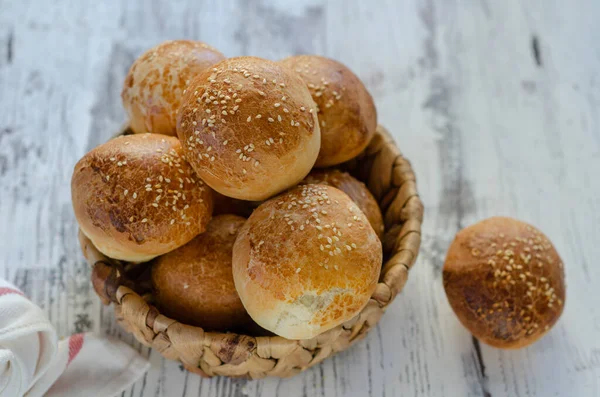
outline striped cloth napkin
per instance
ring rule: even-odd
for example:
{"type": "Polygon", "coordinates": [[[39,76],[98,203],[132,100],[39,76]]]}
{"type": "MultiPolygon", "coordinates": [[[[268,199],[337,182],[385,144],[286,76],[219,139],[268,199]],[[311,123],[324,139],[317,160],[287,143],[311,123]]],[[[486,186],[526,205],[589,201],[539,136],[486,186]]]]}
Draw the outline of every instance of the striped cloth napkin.
{"type": "Polygon", "coordinates": [[[72,335],[67,339],[59,341],[56,332],[41,309],[30,301],[16,287],[0,278],[0,397],[59,397],[78,397],[113,396],[121,392],[142,376],[149,369],[149,362],[129,346],[119,340],[95,336],[90,333],[72,335]]]}

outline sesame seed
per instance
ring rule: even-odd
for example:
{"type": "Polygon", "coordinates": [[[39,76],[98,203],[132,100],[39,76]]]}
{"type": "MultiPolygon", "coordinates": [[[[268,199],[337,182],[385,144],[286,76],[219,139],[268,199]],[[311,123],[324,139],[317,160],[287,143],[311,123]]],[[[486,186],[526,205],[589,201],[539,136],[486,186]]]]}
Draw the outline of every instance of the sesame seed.
{"type": "Polygon", "coordinates": [[[269,117],[268,120],[270,122],[274,122],[275,120],[273,118],[269,117]]]}
{"type": "Polygon", "coordinates": [[[144,223],[148,222],[147,221],[147,218],[143,218],[141,222],[144,223]]]}

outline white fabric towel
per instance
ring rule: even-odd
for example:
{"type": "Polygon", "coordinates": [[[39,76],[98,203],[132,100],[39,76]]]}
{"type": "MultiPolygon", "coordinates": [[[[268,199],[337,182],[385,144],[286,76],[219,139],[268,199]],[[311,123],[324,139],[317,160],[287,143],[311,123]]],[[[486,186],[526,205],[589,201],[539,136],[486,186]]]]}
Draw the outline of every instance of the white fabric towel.
{"type": "Polygon", "coordinates": [[[80,397],[109,397],[118,394],[135,382],[149,369],[149,362],[128,345],[116,339],[99,337],[89,333],[73,335],[65,340],[59,341],[56,332],[41,309],[30,301],[13,285],[0,278],[0,397],[80,397]]]}

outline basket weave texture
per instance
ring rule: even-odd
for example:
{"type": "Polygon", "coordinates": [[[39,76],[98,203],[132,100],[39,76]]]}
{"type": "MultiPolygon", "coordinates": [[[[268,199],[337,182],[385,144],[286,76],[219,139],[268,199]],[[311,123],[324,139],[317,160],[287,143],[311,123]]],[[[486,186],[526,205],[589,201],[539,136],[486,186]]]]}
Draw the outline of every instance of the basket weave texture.
{"type": "MultiPolygon", "coordinates": [[[[378,202],[384,217],[385,233],[383,240],[384,260],[379,283],[365,308],[354,318],[314,338],[306,340],[290,340],[277,336],[255,336],[230,333],[205,332],[202,328],[186,325],[163,315],[151,304],[152,300],[150,289],[144,290],[144,283],[134,282],[132,274],[139,274],[141,267],[114,260],[101,254],[80,231],[79,239],[85,258],[92,267],[92,282],[95,290],[105,304],[114,303],[117,321],[140,342],[157,350],[166,358],[181,361],[189,371],[208,377],[217,375],[235,377],[261,378],[266,376],[289,377],[317,364],[337,352],[347,349],[351,344],[360,339],[378,322],[386,308],[403,288],[407,280],[409,271],[416,259],[420,247],[423,206],[416,189],[415,175],[409,162],[402,155],[387,130],[379,125],[373,140],[361,155],[342,166],[346,170],[365,183],[378,202]]],[[[120,134],[127,133],[125,128],[120,134]]]]}

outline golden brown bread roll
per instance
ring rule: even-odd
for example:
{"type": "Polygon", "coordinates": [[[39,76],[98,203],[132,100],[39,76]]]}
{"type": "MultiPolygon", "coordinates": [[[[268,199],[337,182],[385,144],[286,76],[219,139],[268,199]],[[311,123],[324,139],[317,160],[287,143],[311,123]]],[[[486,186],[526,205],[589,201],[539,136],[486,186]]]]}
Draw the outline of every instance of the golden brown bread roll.
{"type": "Polygon", "coordinates": [[[157,133],[171,135],[176,135],[176,113],[180,105],[183,92],[191,80],[214,64],[226,58],[219,51],[202,42],[186,40],[178,40],[165,42],[147,51],[134,62],[125,80],[121,95],[124,107],[130,118],[130,126],[135,133],[157,133]]]}
{"type": "Polygon", "coordinates": [[[300,183],[305,184],[323,184],[335,187],[348,195],[357,205],[366,216],[379,238],[383,236],[384,226],[382,216],[378,203],[364,184],[356,179],[346,172],[343,172],[337,169],[331,169],[321,170],[315,169],[300,183]]]}
{"type": "Polygon", "coordinates": [[[157,305],[162,313],[185,324],[198,326],[208,330],[217,330],[221,331],[235,329],[248,324],[250,320],[242,304],[234,286],[231,266],[233,245],[239,230],[245,222],[244,218],[233,215],[221,215],[213,218],[208,225],[206,232],[199,235],[185,245],[156,259],[152,267],[152,282],[157,305]]]}
{"type": "Polygon", "coordinates": [[[313,55],[297,55],[279,61],[284,65],[297,72],[307,84],[318,107],[318,114],[321,130],[321,148],[315,166],[320,167],[326,167],[339,164],[352,159],[365,149],[375,132],[377,124],[377,114],[373,99],[360,79],[349,69],[341,63],[324,57],[313,55]]]}
{"type": "Polygon", "coordinates": [[[188,159],[200,177],[210,186],[223,195],[246,200],[262,200],[296,184],[306,176],[314,164],[320,145],[320,133],[316,116],[315,105],[305,84],[296,74],[276,63],[255,57],[238,57],[222,61],[193,81],[184,97],[178,117],[177,131],[188,159]]]}
{"type": "Polygon", "coordinates": [[[115,138],[87,153],[75,166],[71,186],[74,211],[82,231],[102,253],[112,258],[134,262],[142,262],[170,251],[186,243],[198,234],[204,231],[212,213],[212,193],[194,173],[192,168],[184,159],[178,138],[155,134],[140,134],[115,138]]]}
{"type": "Polygon", "coordinates": [[[541,338],[557,321],[563,310],[565,298],[565,286],[563,262],[547,237],[534,227],[512,218],[492,217],[466,228],[459,232],[448,250],[443,272],[444,287],[451,306],[461,322],[475,337],[490,345],[500,348],[518,348],[526,346],[541,338]]]}
{"type": "Polygon", "coordinates": [[[366,305],[377,283],[382,263],[382,248],[380,242],[365,216],[346,194],[335,188],[324,185],[303,185],[292,189],[262,204],[256,209],[242,228],[234,245],[233,258],[233,274],[236,288],[246,309],[255,322],[264,328],[286,338],[293,339],[304,339],[311,338],[352,318],[366,305]]]}

